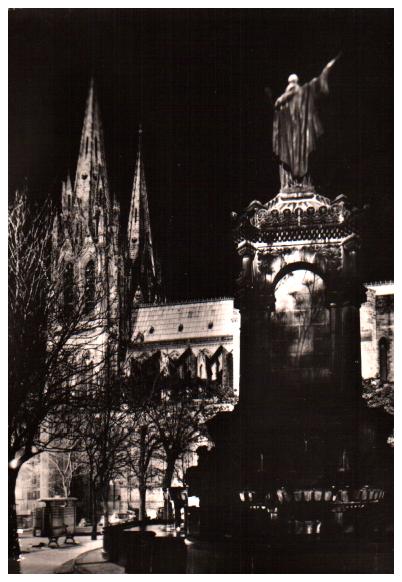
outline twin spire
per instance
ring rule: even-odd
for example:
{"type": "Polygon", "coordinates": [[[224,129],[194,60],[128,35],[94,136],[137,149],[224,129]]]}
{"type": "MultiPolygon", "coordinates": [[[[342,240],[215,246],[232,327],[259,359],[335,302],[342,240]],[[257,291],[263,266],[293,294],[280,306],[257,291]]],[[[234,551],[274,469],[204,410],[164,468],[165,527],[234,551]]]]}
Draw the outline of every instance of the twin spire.
{"type": "Polygon", "coordinates": [[[136,163],[128,225],[129,256],[131,261],[135,261],[138,257],[144,245],[148,245],[152,251],[152,241],[149,210],[145,176],[142,157],[142,128],[140,124],[138,133],[139,137],[138,142],[138,150],[136,163]]]}
{"type": "Polygon", "coordinates": [[[140,124],[138,135],[138,148],[131,200],[127,232],[128,242],[128,256],[131,267],[134,286],[132,290],[134,302],[154,302],[160,299],[159,289],[160,285],[158,269],[155,262],[152,239],[149,209],[145,175],[142,157],[142,128],[140,124]]]}
{"type": "Polygon", "coordinates": [[[104,203],[108,212],[110,209],[110,197],[108,185],[103,132],[98,101],[96,95],[94,83],[94,79],[92,78],[90,84],[85,113],[75,180],[74,192],[83,209],[84,213],[90,213],[96,203],[104,203]]]}
{"type": "MultiPolygon", "coordinates": [[[[73,206],[78,207],[83,218],[89,226],[100,213],[106,217],[106,231],[113,220],[107,174],[104,144],[104,138],[99,106],[93,77],[90,82],[81,137],[74,187],[72,188],[70,179],[63,183],[62,198],[63,211],[68,213],[73,206]]],[[[130,207],[127,235],[128,261],[128,267],[133,299],[143,302],[154,302],[159,298],[159,294],[156,290],[159,285],[159,276],[153,250],[148,202],[142,155],[142,129],[140,125],[138,149],[130,207]]]]}

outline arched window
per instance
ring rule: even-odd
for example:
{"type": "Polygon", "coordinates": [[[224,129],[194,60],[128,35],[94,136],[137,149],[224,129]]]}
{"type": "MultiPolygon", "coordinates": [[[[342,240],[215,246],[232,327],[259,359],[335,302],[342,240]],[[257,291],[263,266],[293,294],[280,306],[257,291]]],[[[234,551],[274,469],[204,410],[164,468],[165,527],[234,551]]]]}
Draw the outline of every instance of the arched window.
{"type": "Polygon", "coordinates": [[[329,378],[331,371],[331,343],[329,311],[325,299],[325,283],[322,277],[303,266],[287,272],[277,280],[275,291],[275,310],[272,315],[271,336],[270,340],[272,348],[271,365],[274,376],[280,373],[281,378],[286,377],[286,385],[289,389],[299,390],[303,387],[310,390],[312,385],[321,386],[324,378],[329,378]]]}
{"type": "Polygon", "coordinates": [[[87,313],[91,312],[95,306],[95,264],[91,259],[87,264],[85,268],[85,287],[84,291],[85,311],[87,313]]]}
{"type": "Polygon", "coordinates": [[[72,263],[67,263],[64,270],[63,277],[63,294],[64,308],[66,312],[71,312],[73,308],[74,302],[74,276],[73,267],[72,263]]]}
{"type": "Polygon", "coordinates": [[[80,377],[82,385],[88,389],[92,387],[93,378],[94,364],[89,351],[85,351],[82,356],[82,368],[80,377]]]}
{"type": "Polygon", "coordinates": [[[380,378],[383,382],[388,380],[388,358],[389,344],[387,338],[382,337],[379,342],[379,354],[380,374],[380,378]]]}

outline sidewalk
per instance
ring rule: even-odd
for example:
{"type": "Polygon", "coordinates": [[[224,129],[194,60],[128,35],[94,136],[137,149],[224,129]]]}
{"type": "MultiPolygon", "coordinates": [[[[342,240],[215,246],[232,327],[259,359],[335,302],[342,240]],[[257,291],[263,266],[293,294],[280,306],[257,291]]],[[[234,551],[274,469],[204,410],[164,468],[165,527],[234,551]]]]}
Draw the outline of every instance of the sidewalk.
{"type": "Polygon", "coordinates": [[[97,548],[83,553],[76,559],[72,565],[72,568],[76,574],[125,574],[125,568],[117,564],[107,561],[102,555],[102,548],[97,548]]]}
{"type": "Polygon", "coordinates": [[[20,565],[22,574],[45,574],[54,573],[64,564],[63,570],[57,573],[68,573],[68,566],[67,562],[71,561],[71,566],[73,565],[73,561],[82,553],[102,547],[102,536],[98,536],[96,541],[91,540],[89,536],[75,536],[76,545],[62,543],[63,538],[60,538],[60,548],[50,548],[47,546],[48,538],[40,537],[20,537],[20,544],[22,552],[20,565]],[[45,545],[40,546],[41,543],[45,545]]]}

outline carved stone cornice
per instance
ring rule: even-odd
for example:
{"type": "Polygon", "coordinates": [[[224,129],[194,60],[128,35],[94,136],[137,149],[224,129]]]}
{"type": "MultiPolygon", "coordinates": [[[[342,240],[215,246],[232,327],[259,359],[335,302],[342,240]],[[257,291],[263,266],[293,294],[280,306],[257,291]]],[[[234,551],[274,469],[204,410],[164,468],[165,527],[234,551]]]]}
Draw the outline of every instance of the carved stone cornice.
{"type": "Polygon", "coordinates": [[[240,216],[234,215],[234,236],[235,242],[240,243],[246,241],[253,243],[260,242],[267,243],[330,240],[340,240],[352,235],[356,232],[357,228],[356,218],[357,212],[355,208],[350,208],[344,195],[339,195],[332,203],[328,198],[315,194],[304,195],[291,194],[278,194],[274,199],[264,205],[257,201],[253,201],[240,216]]]}

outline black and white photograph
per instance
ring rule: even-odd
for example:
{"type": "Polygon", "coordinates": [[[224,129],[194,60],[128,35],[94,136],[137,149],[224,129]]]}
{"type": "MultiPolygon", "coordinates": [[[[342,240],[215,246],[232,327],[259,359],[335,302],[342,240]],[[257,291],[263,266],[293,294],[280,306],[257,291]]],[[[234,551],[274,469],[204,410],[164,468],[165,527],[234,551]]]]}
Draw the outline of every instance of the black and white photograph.
{"type": "Polygon", "coordinates": [[[269,8],[8,8],[8,573],[20,574],[394,574],[394,10],[390,8],[269,8]]]}

